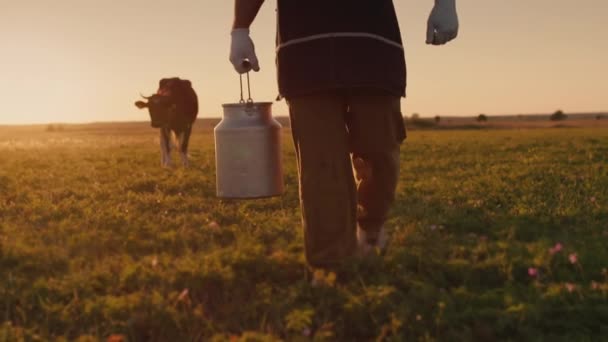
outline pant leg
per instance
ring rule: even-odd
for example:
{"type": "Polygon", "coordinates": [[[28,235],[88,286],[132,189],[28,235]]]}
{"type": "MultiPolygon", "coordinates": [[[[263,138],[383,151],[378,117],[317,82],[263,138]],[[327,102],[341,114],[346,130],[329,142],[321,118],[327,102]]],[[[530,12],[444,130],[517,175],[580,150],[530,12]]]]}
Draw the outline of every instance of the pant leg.
{"type": "Polygon", "coordinates": [[[357,180],[357,222],[361,228],[372,241],[376,238],[386,219],[394,200],[399,174],[399,151],[400,145],[405,138],[405,129],[400,108],[400,97],[385,95],[361,96],[349,96],[348,103],[348,124],[350,145],[353,156],[353,163],[357,180]]]}
{"type": "Polygon", "coordinates": [[[335,95],[316,95],[288,99],[293,139],[297,155],[300,193],[300,201],[305,242],[305,252],[308,263],[316,267],[331,267],[347,259],[356,253],[356,190],[350,156],[345,120],[345,106],[343,97],[335,95]]]}

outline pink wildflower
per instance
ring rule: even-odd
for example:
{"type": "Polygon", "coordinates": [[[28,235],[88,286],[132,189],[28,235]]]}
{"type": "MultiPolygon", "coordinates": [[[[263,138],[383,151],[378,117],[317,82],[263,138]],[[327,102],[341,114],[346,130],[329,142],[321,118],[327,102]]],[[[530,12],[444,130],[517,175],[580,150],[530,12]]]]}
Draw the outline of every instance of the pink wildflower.
{"type": "Polygon", "coordinates": [[[571,253],[569,256],[569,260],[571,264],[576,264],[578,260],[577,253],[571,253]]]}
{"type": "Polygon", "coordinates": [[[550,250],[551,254],[554,254],[559,252],[563,249],[563,245],[562,244],[558,242],[550,250]]]}
{"type": "Polygon", "coordinates": [[[307,327],[302,330],[302,335],[308,337],[311,335],[311,329],[307,327]]]}
{"type": "Polygon", "coordinates": [[[566,283],[565,286],[568,291],[568,292],[572,293],[576,288],[576,285],[570,283],[566,283]]]}
{"type": "Polygon", "coordinates": [[[529,276],[533,277],[537,277],[538,275],[538,269],[536,268],[528,268],[528,272],[529,276]]]}
{"type": "Polygon", "coordinates": [[[591,287],[593,290],[597,290],[599,289],[599,285],[596,281],[592,281],[591,283],[591,287]]]}

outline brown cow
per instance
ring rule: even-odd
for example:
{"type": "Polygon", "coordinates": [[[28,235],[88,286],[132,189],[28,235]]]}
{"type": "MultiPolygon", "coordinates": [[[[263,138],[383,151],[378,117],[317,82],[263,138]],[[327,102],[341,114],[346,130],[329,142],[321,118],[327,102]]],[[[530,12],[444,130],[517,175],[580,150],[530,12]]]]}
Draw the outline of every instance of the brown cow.
{"type": "Polygon", "coordinates": [[[198,99],[190,81],[175,77],[161,79],[159,83],[159,88],[156,94],[148,97],[141,96],[148,102],[140,101],[134,103],[139,109],[148,108],[151,119],[151,126],[160,129],[161,165],[164,167],[171,167],[171,161],[170,153],[171,149],[171,141],[176,139],[179,148],[182,163],[186,168],[189,164],[187,153],[192,127],[197,117],[198,111],[198,99]],[[175,139],[171,139],[172,134],[175,139]]]}

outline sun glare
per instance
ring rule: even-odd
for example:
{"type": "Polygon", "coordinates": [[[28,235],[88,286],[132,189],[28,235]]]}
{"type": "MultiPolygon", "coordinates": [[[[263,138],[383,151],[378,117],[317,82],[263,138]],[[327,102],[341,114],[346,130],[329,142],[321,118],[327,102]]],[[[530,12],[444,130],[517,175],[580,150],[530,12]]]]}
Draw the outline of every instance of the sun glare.
{"type": "Polygon", "coordinates": [[[4,78],[11,82],[0,82],[0,94],[8,95],[3,100],[1,123],[18,124],[57,122],[78,122],[87,101],[89,94],[96,90],[87,87],[88,81],[86,76],[91,74],[89,66],[72,49],[57,42],[36,39],[27,33],[11,37],[5,43],[8,47],[3,55],[3,61],[0,71],[4,78]]]}

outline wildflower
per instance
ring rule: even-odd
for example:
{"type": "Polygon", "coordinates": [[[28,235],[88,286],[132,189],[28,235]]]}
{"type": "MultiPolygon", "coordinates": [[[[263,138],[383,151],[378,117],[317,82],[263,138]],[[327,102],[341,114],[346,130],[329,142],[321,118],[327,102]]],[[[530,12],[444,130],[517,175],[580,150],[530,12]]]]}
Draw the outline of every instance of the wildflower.
{"type": "Polygon", "coordinates": [[[528,267],[528,272],[529,276],[533,277],[537,277],[538,275],[538,269],[536,268],[531,268],[533,267],[529,268],[528,267]]]}
{"type": "Polygon", "coordinates": [[[591,287],[593,290],[597,290],[599,289],[599,285],[596,281],[592,281],[591,283],[591,287]]]}
{"type": "Polygon", "coordinates": [[[208,224],[208,226],[209,228],[214,229],[219,229],[220,227],[218,223],[215,221],[213,221],[208,224]]]}
{"type": "Polygon", "coordinates": [[[595,203],[596,201],[596,197],[591,197],[590,200],[591,203],[595,203]]]}
{"type": "Polygon", "coordinates": [[[418,314],[416,316],[416,321],[421,321],[422,320],[422,316],[418,314]]]}
{"type": "Polygon", "coordinates": [[[569,256],[569,260],[571,264],[576,264],[578,260],[577,253],[571,253],[569,256]]]}
{"type": "Polygon", "coordinates": [[[302,330],[302,335],[308,337],[311,335],[311,329],[307,327],[302,330]]]}
{"type": "Polygon", "coordinates": [[[571,283],[565,283],[565,286],[569,293],[571,293],[576,289],[576,285],[575,285],[571,283]]]}
{"type": "Polygon", "coordinates": [[[151,263],[152,267],[156,267],[158,263],[158,259],[157,256],[154,256],[152,259],[151,263]]]}
{"type": "Polygon", "coordinates": [[[550,250],[550,252],[552,255],[557,253],[561,251],[563,249],[563,245],[562,244],[558,242],[550,250]]]}

